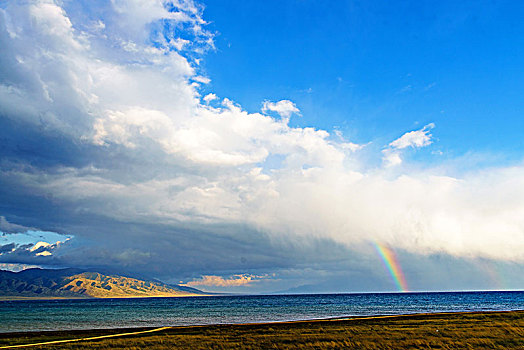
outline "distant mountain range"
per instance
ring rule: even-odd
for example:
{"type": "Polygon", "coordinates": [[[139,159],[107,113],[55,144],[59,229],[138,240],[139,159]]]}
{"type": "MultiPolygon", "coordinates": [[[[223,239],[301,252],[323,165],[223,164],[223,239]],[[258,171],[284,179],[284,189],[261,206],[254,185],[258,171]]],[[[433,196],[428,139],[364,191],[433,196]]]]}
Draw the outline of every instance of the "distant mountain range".
{"type": "Polygon", "coordinates": [[[58,270],[33,268],[17,272],[13,272],[0,270],[0,298],[4,299],[9,298],[102,298],[151,297],[174,297],[206,295],[206,293],[197,289],[178,285],[165,284],[158,281],[140,279],[111,274],[107,275],[99,272],[74,269],[62,269],[58,270]]]}

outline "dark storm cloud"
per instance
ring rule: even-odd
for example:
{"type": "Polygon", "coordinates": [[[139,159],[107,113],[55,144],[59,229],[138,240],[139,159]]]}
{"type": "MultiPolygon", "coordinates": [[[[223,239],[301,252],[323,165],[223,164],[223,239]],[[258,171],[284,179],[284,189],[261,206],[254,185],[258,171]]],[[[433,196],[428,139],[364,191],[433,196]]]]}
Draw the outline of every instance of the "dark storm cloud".
{"type": "Polygon", "coordinates": [[[0,248],[0,255],[4,253],[10,252],[14,249],[16,245],[13,243],[9,243],[11,244],[1,245],[0,248]]]}

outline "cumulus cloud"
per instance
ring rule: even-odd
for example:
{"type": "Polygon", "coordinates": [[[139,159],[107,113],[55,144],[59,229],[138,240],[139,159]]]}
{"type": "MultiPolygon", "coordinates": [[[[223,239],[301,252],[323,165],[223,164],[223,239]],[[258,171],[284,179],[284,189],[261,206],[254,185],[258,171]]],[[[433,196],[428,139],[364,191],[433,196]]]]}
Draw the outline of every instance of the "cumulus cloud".
{"type": "Polygon", "coordinates": [[[401,150],[405,149],[409,147],[414,148],[419,148],[427,146],[431,144],[432,140],[431,129],[433,129],[435,125],[432,123],[425,125],[422,129],[408,132],[404,134],[399,138],[393,141],[382,151],[383,155],[383,160],[387,166],[393,166],[398,165],[402,163],[401,154],[401,150]]]}
{"type": "Polygon", "coordinates": [[[264,101],[262,109],[263,112],[266,113],[270,111],[275,112],[284,118],[289,118],[293,114],[297,114],[301,112],[292,101],[288,100],[283,100],[276,102],[264,101]]]}
{"type": "Polygon", "coordinates": [[[46,242],[44,242],[40,241],[35,244],[28,250],[33,251],[40,249],[41,248],[46,248],[51,246],[52,245],[46,242]]]}
{"type": "Polygon", "coordinates": [[[217,95],[213,93],[210,93],[205,96],[204,96],[203,100],[207,103],[208,103],[214,100],[218,99],[217,95]]]}
{"type": "MultiPolygon", "coordinates": [[[[194,282],[219,283],[221,275],[252,270],[272,270],[344,260],[350,255],[366,259],[365,245],[377,240],[407,254],[456,256],[522,262],[524,258],[524,166],[490,169],[459,176],[447,173],[440,167],[398,174],[387,168],[371,168],[354,156],[362,147],[331,135],[329,131],[289,126],[289,116],[300,111],[292,101],[264,102],[263,112],[277,112],[282,118],[247,111],[227,98],[215,107],[203,102],[194,80],[200,75],[197,62],[201,53],[213,47],[212,35],[206,32],[201,8],[190,1],[162,2],[104,2],[104,11],[88,11],[90,2],[58,2],[43,0],[29,3],[10,1],[0,7],[0,163],[1,231],[16,232],[30,226],[76,237],[66,243],[31,251],[29,246],[0,255],[1,262],[69,266],[110,266],[158,276],[208,276],[194,282]],[[181,32],[189,43],[176,44],[181,32]]],[[[386,165],[400,164],[402,151],[431,144],[433,123],[411,132],[388,144],[381,155],[386,165]]],[[[250,275],[241,275],[226,283],[249,283],[250,275]]],[[[203,98],[206,103],[218,97],[212,93],[203,98]]]]}
{"type": "Polygon", "coordinates": [[[409,147],[417,148],[426,146],[432,143],[430,131],[435,126],[432,122],[419,130],[408,132],[403,135],[389,144],[390,147],[396,149],[403,149],[409,147]]]}

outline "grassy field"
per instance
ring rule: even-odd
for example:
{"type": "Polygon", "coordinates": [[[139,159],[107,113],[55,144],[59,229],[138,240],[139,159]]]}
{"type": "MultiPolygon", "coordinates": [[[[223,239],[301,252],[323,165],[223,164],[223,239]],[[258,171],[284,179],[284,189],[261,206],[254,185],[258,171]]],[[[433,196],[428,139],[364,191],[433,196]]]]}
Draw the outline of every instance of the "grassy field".
{"type": "MultiPolygon", "coordinates": [[[[382,318],[370,318],[262,324],[220,325],[193,327],[177,327],[152,333],[91,341],[30,347],[30,349],[220,349],[524,349],[524,311],[509,312],[459,313],[411,315],[382,318]]],[[[110,330],[0,334],[0,346],[33,343],[59,339],[69,339],[128,332],[134,330],[110,330]]]]}

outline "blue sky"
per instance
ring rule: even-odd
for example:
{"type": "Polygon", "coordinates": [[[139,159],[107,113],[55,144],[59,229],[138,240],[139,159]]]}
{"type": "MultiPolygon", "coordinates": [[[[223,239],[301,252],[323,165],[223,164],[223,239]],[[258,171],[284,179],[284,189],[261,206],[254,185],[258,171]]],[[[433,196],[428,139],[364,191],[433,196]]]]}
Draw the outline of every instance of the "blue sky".
{"type": "Polygon", "coordinates": [[[441,157],[431,157],[430,152],[426,152],[427,161],[437,162],[472,152],[495,154],[482,165],[520,161],[522,154],[523,100],[520,96],[523,90],[524,32],[520,14],[524,5],[517,1],[487,1],[395,2],[367,1],[363,2],[275,1],[259,2],[207,1],[205,13],[211,28],[217,32],[216,43],[217,50],[206,57],[204,67],[211,80],[209,90],[232,98],[250,111],[257,111],[264,99],[290,98],[300,107],[303,117],[292,120],[295,125],[317,127],[329,130],[336,126],[354,142],[363,143],[374,141],[384,143],[399,136],[404,131],[432,122],[438,126],[434,133],[439,140],[433,148],[444,153],[441,157]]]}
{"type": "Polygon", "coordinates": [[[266,1],[70,1],[36,0],[26,2],[8,1],[0,4],[0,262],[5,269],[17,266],[76,267],[147,276],[209,290],[261,293],[284,291],[307,292],[395,291],[397,287],[374,247],[379,245],[396,256],[410,290],[522,289],[524,282],[524,172],[522,142],[524,25],[519,17],[524,5],[515,1],[484,2],[266,1]]]}

